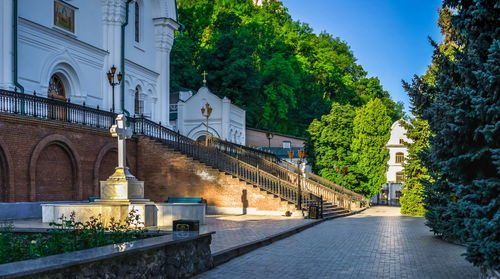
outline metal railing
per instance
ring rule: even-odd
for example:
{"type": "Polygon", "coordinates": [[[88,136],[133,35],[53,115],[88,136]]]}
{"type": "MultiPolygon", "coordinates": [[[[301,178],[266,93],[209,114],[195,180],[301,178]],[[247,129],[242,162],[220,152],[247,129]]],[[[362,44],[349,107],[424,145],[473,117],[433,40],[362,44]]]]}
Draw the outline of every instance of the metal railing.
{"type": "MultiPolygon", "coordinates": [[[[263,189],[283,199],[296,204],[300,209],[304,209],[313,204],[319,205],[323,199],[331,201],[342,207],[350,208],[350,202],[359,202],[361,206],[366,200],[362,196],[312,174],[306,172],[306,177],[300,176],[297,167],[279,159],[274,154],[221,140],[216,138],[211,138],[209,146],[204,146],[161,125],[143,117],[135,118],[129,116],[135,134],[153,138],[202,162],[215,167],[263,189]]],[[[40,119],[57,121],[103,129],[107,129],[115,122],[116,114],[95,108],[54,99],[8,91],[0,90],[0,113],[4,113],[35,117],[40,119]]]]}
{"type": "Polygon", "coordinates": [[[231,156],[210,145],[206,146],[202,144],[184,136],[150,120],[142,118],[136,118],[131,120],[135,134],[149,137],[155,139],[169,147],[179,151],[186,155],[237,177],[242,180],[259,187],[285,200],[293,203],[297,205],[299,209],[308,209],[309,206],[314,205],[320,206],[322,198],[306,190],[299,191],[296,185],[278,177],[246,162],[236,157],[231,156]]]}
{"type": "Polygon", "coordinates": [[[79,105],[55,99],[46,98],[34,95],[31,95],[8,91],[0,90],[0,113],[4,113],[15,114],[34,117],[47,120],[53,120],[99,128],[108,128],[114,124],[116,113],[104,111],[97,108],[93,108],[83,105],[79,105]]]}
{"type": "MultiPolygon", "coordinates": [[[[257,186],[285,200],[297,205],[299,209],[307,209],[312,205],[321,205],[323,199],[306,190],[300,191],[295,184],[288,179],[280,179],[286,175],[270,173],[238,158],[249,158],[250,153],[261,152],[246,148],[244,154],[239,151],[239,155],[231,156],[212,146],[201,145],[195,141],[143,117],[136,118],[128,117],[135,135],[146,136],[156,140],[193,158],[235,176],[240,179],[257,186]]],[[[0,90],[0,113],[4,113],[34,117],[40,119],[49,120],[93,127],[101,129],[108,129],[114,122],[117,114],[105,111],[54,99],[8,91],[0,90]]],[[[242,150],[242,146],[238,146],[238,150],[242,150]]]]}
{"type": "Polygon", "coordinates": [[[303,189],[309,191],[317,196],[321,196],[326,200],[331,201],[335,204],[342,207],[350,208],[350,202],[357,202],[361,208],[369,203],[364,196],[344,188],[334,183],[312,173],[308,172],[303,173],[298,167],[286,161],[279,158],[274,154],[239,145],[213,137],[210,137],[209,143],[217,149],[229,155],[276,176],[283,180],[295,185],[299,185],[298,181],[299,179],[303,189]],[[304,176],[299,176],[302,172],[304,176]]]}

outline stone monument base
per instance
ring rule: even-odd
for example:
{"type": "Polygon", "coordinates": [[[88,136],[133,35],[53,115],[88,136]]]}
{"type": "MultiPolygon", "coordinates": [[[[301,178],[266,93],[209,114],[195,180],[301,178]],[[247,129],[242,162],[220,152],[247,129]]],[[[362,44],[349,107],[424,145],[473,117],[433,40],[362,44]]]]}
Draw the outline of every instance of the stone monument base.
{"type": "Polygon", "coordinates": [[[42,222],[47,223],[51,222],[60,223],[60,218],[64,215],[67,219],[74,211],[75,215],[75,221],[80,222],[84,222],[88,221],[90,217],[97,217],[101,214],[101,220],[107,225],[112,217],[117,221],[124,221],[132,210],[141,217],[138,220],[146,226],[156,226],[156,212],[157,210],[153,202],[136,203],[126,202],[117,202],[119,201],[106,202],[100,201],[86,204],[42,204],[42,222]]]}
{"type": "Polygon", "coordinates": [[[75,221],[80,222],[84,222],[88,221],[90,217],[98,217],[99,213],[104,224],[108,224],[111,217],[117,220],[125,220],[131,211],[135,210],[140,217],[139,221],[143,223],[145,227],[160,226],[172,226],[173,220],[183,219],[198,220],[201,224],[205,224],[205,220],[206,208],[205,204],[200,204],[180,203],[176,204],[168,203],[155,203],[150,201],[144,202],[121,202],[117,201],[107,202],[101,200],[96,202],[81,204],[42,204],[42,223],[48,223],[53,222],[60,223],[63,215],[67,218],[74,212],[75,214],[75,221]]]}

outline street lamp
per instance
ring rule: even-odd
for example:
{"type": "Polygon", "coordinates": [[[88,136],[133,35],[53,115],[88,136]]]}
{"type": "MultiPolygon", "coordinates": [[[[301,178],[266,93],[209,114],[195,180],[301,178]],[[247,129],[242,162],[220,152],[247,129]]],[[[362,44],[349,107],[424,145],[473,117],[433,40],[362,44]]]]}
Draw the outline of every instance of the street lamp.
{"type": "MultiPolygon", "coordinates": [[[[298,161],[297,159],[297,167],[298,173],[297,171],[298,177],[297,183],[298,189],[298,198],[297,200],[299,209],[302,209],[301,205],[302,205],[301,185],[301,181],[302,173],[301,165],[304,161],[305,156],[306,158],[306,153],[304,150],[300,150],[297,152],[299,159],[298,161]]],[[[294,153],[291,149],[289,152],[288,150],[288,156],[291,161],[292,165],[293,163],[294,153]]]]}
{"type": "Polygon", "coordinates": [[[115,79],[116,67],[113,65],[110,70],[106,73],[109,84],[112,86],[112,110],[114,113],[115,109],[115,97],[114,88],[115,86],[120,84],[122,80],[123,76],[121,72],[120,72],[116,75],[117,79],[117,81],[115,81],[115,79]]]}
{"type": "MultiPolygon", "coordinates": [[[[270,132],[266,132],[266,138],[268,139],[268,143],[269,151],[272,149],[270,149],[271,147],[271,140],[274,136],[274,134],[270,132]]],[[[293,158],[293,155],[292,156],[293,158]]]]}
{"type": "Polygon", "coordinates": [[[205,145],[208,146],[208,118],[209,118],[211,114],[213,109],[212,108],[209,103],[206,103],[205,106],[202,106],[201,111],[202,115],[206,118],[206,130],[205,145]]]}

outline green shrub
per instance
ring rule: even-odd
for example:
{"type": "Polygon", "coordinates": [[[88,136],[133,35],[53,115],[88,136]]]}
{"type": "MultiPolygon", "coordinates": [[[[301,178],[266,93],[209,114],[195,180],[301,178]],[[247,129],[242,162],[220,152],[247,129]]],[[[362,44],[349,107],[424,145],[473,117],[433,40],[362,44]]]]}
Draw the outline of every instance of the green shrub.
{"type": "Polygon", "coordinates": [[[21,234],[13,232],[13,227],[11,223],[4,224],[0,229],[0,264],[30,259],[74,251],[92,248],[107,245],[131,241],[155,235],[146,235],[147,230],[143,227],[135,210],[132,210],[124,221],[112,219],[106,225],[99,214],[97,217],[90,217],[88,221],[84,222],[76,222],[74,211],[69,217],[61,216],[60,223],[50,223],[51,228],[47,233],[31,234],[21,234]]]}

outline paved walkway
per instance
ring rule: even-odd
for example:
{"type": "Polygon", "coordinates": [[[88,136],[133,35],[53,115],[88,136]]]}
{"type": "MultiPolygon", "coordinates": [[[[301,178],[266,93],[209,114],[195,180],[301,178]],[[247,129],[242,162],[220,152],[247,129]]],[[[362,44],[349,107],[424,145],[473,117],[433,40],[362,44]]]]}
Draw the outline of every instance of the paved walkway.
{"type": "Polygon", "coordinates": [[[399,208],[389,207],[374,207],[356,215],[327,221],[290,237],[248,253],[199,276],[196,278],[389,278],[479,278],[479,270],[466,261],[461,255],[465,251],[464,247],[448,243],[435,238],[424,224],[425,220],[419,217],[400,216],[398,212],[399,208]]]}
{"type": "Polygon", "coordinates": [[[313,222],[314,220],[300,218],[277,216],[261,216],[239,215],[210,215],[206,217],[206,225],[202,226],[200,232],[209,231],[216,231],[212,238],[211,251],[214,253],[230,248],[261,239],[297,226],[313,222]]]}

